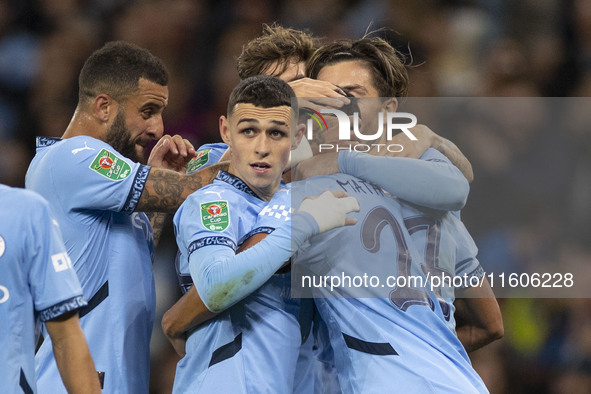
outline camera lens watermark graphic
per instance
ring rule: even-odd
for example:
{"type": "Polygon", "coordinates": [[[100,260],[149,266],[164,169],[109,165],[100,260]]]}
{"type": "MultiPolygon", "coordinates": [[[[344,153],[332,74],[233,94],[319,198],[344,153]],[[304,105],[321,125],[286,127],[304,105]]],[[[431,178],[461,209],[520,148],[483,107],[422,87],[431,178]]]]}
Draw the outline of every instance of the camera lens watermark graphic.
{"type": "Polygon", "coordinates": [[[305,125],[305,132],[304,137],[309,141],[317,141],[319,152],[339,151],[344,149],[365,152],[375,149],[381,151],[394,153],[403,151],[405,146],[398,141],[395,144],[392,140],[394,136],[402,133],[407,137],[407,141],[415,141],[419,139],[409,130],[417,125],[417,119],[414,114],[407,112],[398,112],[381,110],[375,106],[376,98],[367,99],[350,97],[350,103],[340,108],[332,108],[324,106],[309,107],[310,103],[321,100],[316,98],[298,99],[300,111],[299,116],[299,123],[305,125]],[[375,105],[365,105],[366,102],[375,105]]]}

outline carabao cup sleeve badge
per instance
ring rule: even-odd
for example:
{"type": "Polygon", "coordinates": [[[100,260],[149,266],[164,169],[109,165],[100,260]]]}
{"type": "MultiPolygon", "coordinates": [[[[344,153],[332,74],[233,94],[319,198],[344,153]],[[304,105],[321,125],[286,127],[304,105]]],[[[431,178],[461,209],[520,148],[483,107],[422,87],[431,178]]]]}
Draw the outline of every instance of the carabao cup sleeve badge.
{"type": "Polygon", "coordinates": [[[215,201],[213,202],[204,203],[200,205],[201,211],[201,220],[204,227],[212,231],[216,231],[220,232],[225,230],[229,224],[229,209],[227,201],[215,201]]]}
{"type": "Polygon", "coordinates": [[[209,162],[209,153],[212,149],[208,148],[197,152],[196,156],[188,162],[186,173],[190,174],[195,172],[209,162]]]}
{"type": "Polygon", "coordinates": [[[95,157],[89,168],[103,176],[111,180],[117,181],[125,179],[131,172],[131,167],[127,162],[110,151],[106,149],[102,149],[95,157]]]}

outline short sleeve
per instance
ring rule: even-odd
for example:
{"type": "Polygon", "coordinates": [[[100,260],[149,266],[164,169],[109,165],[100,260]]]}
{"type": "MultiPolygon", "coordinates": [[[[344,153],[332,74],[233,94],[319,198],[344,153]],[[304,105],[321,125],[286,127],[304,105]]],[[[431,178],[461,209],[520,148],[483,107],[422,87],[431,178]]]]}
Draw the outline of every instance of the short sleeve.
{"type": "Polygon", "coordinates": [[[94,209],[99,210],[123,212],[131,214],[135,209],[142,193],[150,171],[150,167],[132,161],[123,156],[109,145],[99,140],[88,137],[75,137],[63,141],[52,153],[49,165],[50,177],[54,191],[60,196],[60,200],[66,210],[94,209]]]}
{"type": "Polygon", "coordinates": [[[447,157],[437,150],[433,148],[428,148],[423,154],[420,158],[420,160],[430,161],[435,162],[443,162],[448,164],[452,164],[450,160],[447,157]]]}
{"type": "Polygon", "coordinates": [[[34,302],[35,309],[42,321],[51,320],[67,312],[78,309],[86,305],[82,295],[81,287],[63,243],[58,223],[53,216],[47,203],[39,197],[31,200],[27,229],[27,250],[29,254],[30,268],[28,274],[28,280],[34,302]]]}
{"type": "Polygon", "coordinates": [[[244,231],[245,225],[244,221],[247,216],[244,211],[248,209],[244,199],[239,199],[236,194],[230,191],[211,187],[205,187],[191,194],[178,210],[173,219],[178,246],[184,258],[188,259],[194,251],[206,246],[217,245],[225,246],[235,251],[239,241],[239,234],[244,231]]]}
{"type": "Polygon", "coordinates": [[[212,144],[205,144],[198,148],[196,155],[187,165],[187,174],[191,174],[201,169],[209,166],[218,162],[222,156],[228,148],[228,145],[224,143],[216,143],[212,144]]]}
{"type": "Polygon", "coordinates": [[[481,278],[484,274],[484,271],[477,258],[478,249],[473,239],[464,225],[460,220],[456,220],[456,231],[455,238],[457,242],[456,259],[456,276],[462,276],[467,275],[468,278],[475,277],[481,278]]]}

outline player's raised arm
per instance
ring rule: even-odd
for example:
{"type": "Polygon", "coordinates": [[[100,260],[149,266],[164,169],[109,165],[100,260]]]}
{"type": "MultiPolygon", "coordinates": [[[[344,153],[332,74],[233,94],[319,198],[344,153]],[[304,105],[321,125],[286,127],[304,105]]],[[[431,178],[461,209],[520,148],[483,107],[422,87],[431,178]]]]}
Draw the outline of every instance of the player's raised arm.
{"type": "Polygon", "coordinates": [[[452,164],[459,169],[469,183],[472,183],[474,176],[471,163],[453,142],[437,134],[425,125],[419,124],[409,130],[418,139],[415,141],[410,141],[402,134],[398,134],[392,139],[392,143],[403,142],[404,149],[400,152],[392,153],[388,152],[389,156],[399,157],[420,158],[428,148],[433,148],[437,150],[447,157],[452,164]]]}
{"type": "Polygon", "coordinates": [[[135,211],[152,212],[174,212],[191,193],[212,182],[219,170],[224,170],[228,168],[228,163],[219,163],[214,165],[204,168],[192,174],[182,175],[174,171],[156,168],[151,169],[147,179],[139,201],[135,211]]]}
{"type": "Polygon", "coordinates": [[[418,205],[440,210],[454,211],[462,209],[467,200],[469,192],[469,184],[458,168],[453,165],[442,155],[433,149],[428,149],[422,157],[422,160],[400,157],[379,157],[356,152],[343,151],[339,152],[338,165],[340,171],[368,181],[382,187],[386,190],[400,198],[418,205]]]}
{"type": "Polygon", "coordinates": [[[327,175],[340,172],[355,176],[370,182],[383,188],[393,195],[421,206],[439,210],[459,210],[465,205],[469,192],[469,185],[466,179],[459,170],[432,148],[425,153],[423,161],[404,157],[393,157],[377,156],[351,151],[344,151],[321,154],[302,161],[297,165],[295,173],[297,179],[303,179],[316,175],[327,175]]]}

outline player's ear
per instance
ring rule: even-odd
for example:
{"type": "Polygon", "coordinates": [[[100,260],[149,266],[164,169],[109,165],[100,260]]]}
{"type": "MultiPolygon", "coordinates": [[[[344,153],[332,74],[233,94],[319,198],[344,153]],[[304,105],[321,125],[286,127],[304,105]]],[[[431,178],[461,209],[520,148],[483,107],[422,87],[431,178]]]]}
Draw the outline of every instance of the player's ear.
{"type": "Polygon", "coordinates": [[[223,141],[231,147],[231,141],[229,129],[229,119],[222,115],[219,119],[219,127],[220,135],[223,141]]]}
{"type": "Polygon", "coordinates": [[[114,118],[119,108],[119,104],[112,98],[106,94],[100,94],[95,97],[92,106],[92,110],[93,116],[101,122],[106,123],[112,118],[114,118]]]}
{"type": "Polygon", "coordinates": [[[288,164],[288,168],[291,168],[296,165],[301,161],[309,158],[313,156],[312,150],[308,141],[304,136],[305,125],[299,124],[296,131],[294,133],[295,135],[292,141],[292,149],[290,152],[290,159],[288,164]]]}
{"type": "Polygon", "coordinates": [[[293,150],[297,148],[301,141],[303,137],[306,128],[305,124],[298,124],[295,129],[293,138],[292,139],[291,149],[293,150]]]}
{"type": "Polygon", "coordinates": [[[398,102],[396,98],[387,98],[382,104],[382,111],[387,112],[396,112],[398,106],[398,102]]]}

